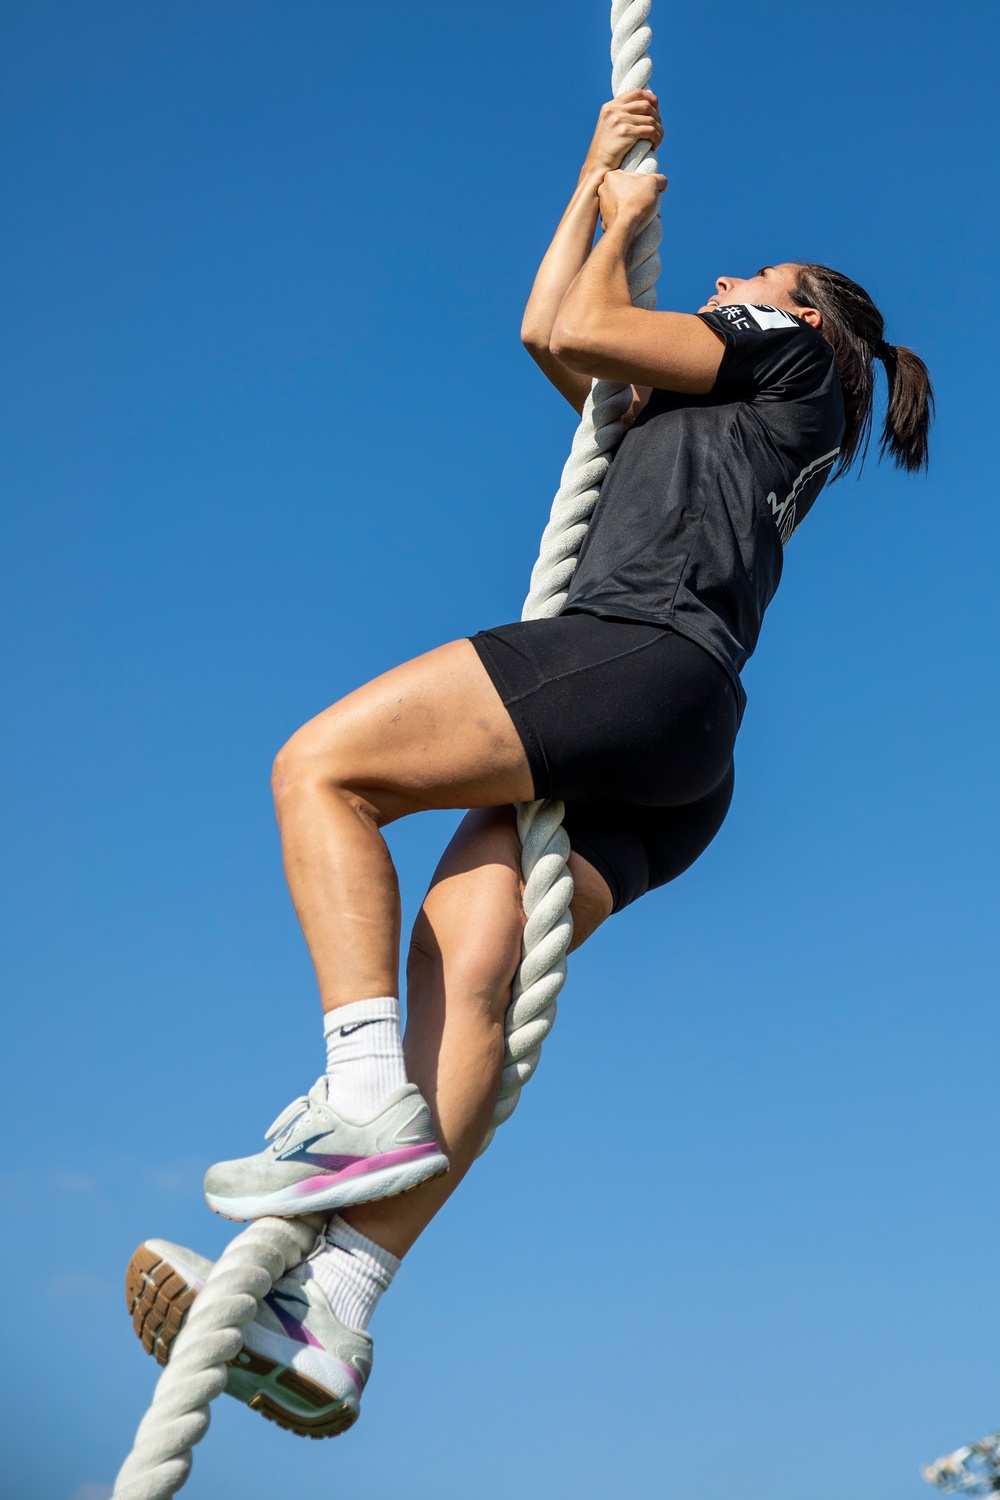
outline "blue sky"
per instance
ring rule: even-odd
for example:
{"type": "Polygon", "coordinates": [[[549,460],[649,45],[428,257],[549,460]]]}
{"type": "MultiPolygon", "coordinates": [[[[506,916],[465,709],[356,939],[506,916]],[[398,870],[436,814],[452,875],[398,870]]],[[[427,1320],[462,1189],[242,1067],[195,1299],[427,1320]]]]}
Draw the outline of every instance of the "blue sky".
{"type": "MultiPolygon", "coordinates": [[[[101,1500],[128,1446],[155,1373],[126,1321],[121,1279],[134,1244],[156,1233],[216,1254],[232,1231],[203,1206],[199,1179],[210,1161],[242,1152],[322,1067],[321,1027],[310,968],[284,891],[267,785],[272,754],[301,721],[374,673],[439,642],[515,616],[575,420],[519,349],[519,311],[607,90],[607,11],[590,1],[364,8],[306,0],[151,0],[146,5],[14,0],[4,18],[2,192],[6,702],[4,1314],[0,1491],[11,1500],[101,1500]]],[[[409,1261],[375,1319],[376,1370],[359,1427],[337,1443],[305,1444],[221,1400],[186,1493],[194,1497],[476,1500],[700,1495],[705,1500],[919,1500],[918,1463],[1000,1424],[995,1087],[990,1061],[996,995],[995,360],[990,349],[998,225],[991,150],[997,135],[997,14],[984,5],[841,1],[834,13],[787,1],[680,3],[653,8],[655,78],[667,128],[662,307],[697,307],[717,276],[788,258],[819,258],[859,278],[934,373],[939,409],[930,477],[914,481],[875,467],[828,490],[795,538],[747,685],[733,812],[711,850],[684,879],[614,919],[573,962],[557,1029],[517,1116],[409,1261]]],[[[434,814],[391,832],[410,913],[455,819],[434,814]]]]}

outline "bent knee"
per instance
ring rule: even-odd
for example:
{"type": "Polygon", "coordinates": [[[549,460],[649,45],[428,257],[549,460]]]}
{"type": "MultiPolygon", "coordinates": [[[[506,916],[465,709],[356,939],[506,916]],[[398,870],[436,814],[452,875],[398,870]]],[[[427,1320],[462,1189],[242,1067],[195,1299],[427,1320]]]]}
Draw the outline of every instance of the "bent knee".
{"type": "Polygon", "coordinates": [[[346,735],[327,723],[321,736],[317,731],[314,722],[305,725],[294,733],[274,758],[271,780],[272,793],[277,811],[317,792],[330,791],[343,793],[361,809],[376,815],[377,811],[353,786],[354,777],[351,770],[351,748],[346,735]]]}
{"type": "Polygon", "coordinates": [[[303,785],[311,781],[326,779],[329,769],[324,763],[325,758],[318,757],[309,745],[308,725],[294,734],[280,749],[273,762],[271,780],[272,790],[275,800],[279,804],[303,785]]]}

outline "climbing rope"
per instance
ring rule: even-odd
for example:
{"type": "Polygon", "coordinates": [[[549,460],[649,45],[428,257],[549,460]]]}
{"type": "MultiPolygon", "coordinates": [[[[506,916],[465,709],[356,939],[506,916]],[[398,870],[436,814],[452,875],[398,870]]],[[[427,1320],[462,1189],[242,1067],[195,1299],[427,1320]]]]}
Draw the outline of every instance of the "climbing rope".
{"type": "Polygon", "coordinates": [[[165,1500],[183,1486],[191,1470],[191,1448],[202,1439],[210,1424],[210,1403],[225,1389],[228,1361],[238,1356],[243,1344],[243,1328],[256,1318],[259,1302],[269,1293],[273,1285],[308,1253],[316,1241],[318,1220],[313,1216],[290,1220],[264,1218],[253,1223],[230,1242],[210,1272],[172,1345],[169,1361],[156,1386],[151,1404],[139,1425],[133,1447],[117,1477],[112,1500],[165,1500]]]}
{"type": "MultiPolygon", "coordinates": [[[[182,1327],[115,1485],[113,1500],[166,1500],[184,1485],[191,1469],[191,1449],[208,1431],[211,1401],[225,1389],[227,1364],[242,1349],[242,1329],[255,1318],[260,1300],[313,1246],[317,1229],[306,1221],[265,1218],[254,1223],[232,1240],[209,1274],[182,1327]]],[[[505,1060],[500,1095],[482,1151],[516,1108],[523,1084],[533,1075],[556,1014],[556,1001],[566,976],[566,956],[572,936],[572,878],[568,870],[569,840],[562,826],[563,804],[556,800],[540,800],[519,805],[516,818],[522,845],[525,922],[521,960],[506,1021],[505,1060]]],[[[564,601],[579,551],[631,399],[631,387],[596,380],[585,406],[543,536],[522,619],[547,618],[558,613],[564,601]]],[[[612,0],[612,93],[645,87],[651,75],[649,14],[652,0],[612,0]]],[[[655,306],[654,284],[659,273],[660,222],[655,214],[633,241],[627,267],[632,302],[647,309],[655,306]]],[[[647,143],[638,142],[622,164],[625,170],[655,173],[658,168],[647,143]]]]}
{"type": "MultiPolygon", "coordinates": [[[[522,847],[525,923],[521,959],[506,1020],[505,1063],[498,1102],[481,1150],[486,1151],[497,1129],[516,1109],[522,1087],[537,1068],[543,1043],[555,1020],[558,996],[566,977],[566,956],[572,937],[572,878],[567,865],[571,845],[562,825],[563,804],[555,800],[538,800],[518,806],[517,821],[522,847]]],[[[613,450],[622,436],[622,419],[632,402],[631,386],[596,380],[581,417],[542,538],[521,618],[527,620],[554,617],[562,607],[613,450]]],[[[653,67],[649,56],[651,0],[614,0],[612,7],[612,87],[615,95],[647,85],[653,67]]],[[[633,303],[644,308],[655,308],[655,283],[660,271],[661,222],[655,213],[632,242],[627,269],[633,303]]],[[[637,142],[622,164],[625,170],[654,173],[659,169],[648,142],[637,142]]]]}

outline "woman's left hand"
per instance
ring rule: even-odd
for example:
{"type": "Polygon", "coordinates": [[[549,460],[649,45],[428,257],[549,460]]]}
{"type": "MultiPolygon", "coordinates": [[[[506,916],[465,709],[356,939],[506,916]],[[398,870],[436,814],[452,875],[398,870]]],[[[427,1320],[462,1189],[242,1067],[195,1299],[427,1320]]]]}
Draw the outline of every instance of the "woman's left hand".
{"type": "Polygon", "coordinates": [[[631,148],[644,139],[655,152],[663,138],[663,131],[656,94],[646,89],[632,89],[605,104],[601,109],[595,133],[588,152],[583,171],[588,176],[592,170],[601,174],[619,167],[631,148]]]}
{"type": "Polygon", "coordinates": [[[659,198],[667,186],[667,178],[661,174],[630,173],[616,170],[606,174],[599,189],[599,200],[602,228],[606,232],[619,220],[625,221],[634,229],[646,221],[656,212],[659,198]]]}

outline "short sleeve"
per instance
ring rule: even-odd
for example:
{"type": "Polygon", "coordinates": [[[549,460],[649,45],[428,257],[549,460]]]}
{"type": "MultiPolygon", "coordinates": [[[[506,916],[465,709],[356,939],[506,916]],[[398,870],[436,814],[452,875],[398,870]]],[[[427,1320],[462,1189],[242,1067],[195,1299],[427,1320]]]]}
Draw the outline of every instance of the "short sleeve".
{"type": "Polygon", "coordinates": [[[807,323],[780,309],[761,306],[733,305],[720,307],[697,316],[725,339],[725,350],[713,390],[714,395],[730,394],[741,399],[778,400],[807,400],[828,382],[834,355],[832,347],[824,337],[807,323]]]}

